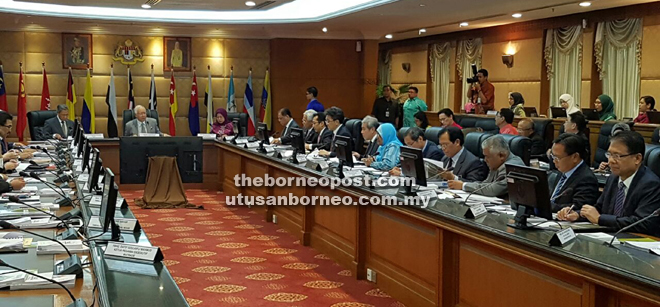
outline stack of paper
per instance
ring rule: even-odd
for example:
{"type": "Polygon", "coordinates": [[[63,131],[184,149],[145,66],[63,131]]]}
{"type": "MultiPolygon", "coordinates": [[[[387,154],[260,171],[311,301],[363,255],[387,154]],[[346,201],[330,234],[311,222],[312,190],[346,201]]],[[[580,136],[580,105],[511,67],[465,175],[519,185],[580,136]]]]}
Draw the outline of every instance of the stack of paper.
{"type": "Polygon", "coordinates": [[[23,220],[27,218],[21,218],[9,221],[7,221],[22,229],[38,229],[53,228],[57,226],[63,222],[52,218],[39,218],[23,220]]]}
{"type": "MultiPolygon", "coordinates": [[[[43,210],[48,211],[53,210],[57,210],[59,209],[59,204],[49,203],[29,202],[26,204],[28,204],[33,207],[36,207],[43,210]]],[[[9,209],[26,208],[30,208],[24,204],[20,203],[9,202],[4,205],[9,209]]]]}
{"type": "MultiPolygon", "coordinates": [[[[55,242],[51,241],[38,241],[36,250],[38,255],[41,254],[57,254],[66,253],[66,250],[60,245],[55,242]]],[[[64,244],[71,253],[75,253],[82,252],[89,250],[89,248],[83,245],[81,240],[59,240],[60,243],[64,244]]]]}
{"type": "Polygon", "coordinates": [[[7,233],[3,233],[0,237],[0,252],[18,252],[23,251],[32,244],[32,238],[24,238],[21,234],[13,232],[9,232],[7,233]]]}
{"type": "MultiPolygon", "coordinates": [[[[612,240],[613,236],[606,233],[600,232],[596,232],[594,233],[579,233],[578,236],[580,236],[608,243],[612,240]]],[[[618,239],[614,239],[613,244],[621,244],[621,243],[618,239]]]]}
{"type": "MultiPolygon", "coordinates": [[[[2,269],[4,270],[0,270],[0,288],[4,288],[9,287],[13,284],[20,283],[24,281],[27,274],[22,272],[16,271],[12,269],[6,270],[8,269],[2,269]]],[[[36,270],[33,272],[36,273],[36,270]]]]}
{"type": "Polygon", "coordinates": [[[8,219],[12,219],[22,217],[48,217],[50,216],[40,211],[33,209],[22,209],[18,208],[20,209],[4,209],[0,210],[0,219],[6,220],[8,219]]]}
{"type": "MultiPolygon", "coordinates": [[[[60,289],[60,286],[51,282],[35,276],[26,274],[25,279],[21,282],[14,283],[10,286],[10,290],[21,290],[44,289],[60,289]]],[[[46,273],[36,273],[40,276],[47,278],[52,279],[59,282],[69,289],[75,286],[76,275],[53,275],[53,272],[48,272],[46,273]]]]}
{"type": "Polygon", "coordinates": [[[647,242],[631,241],[627,241],[623,243],[629,246],[647,251],[660,248],[660,242],[656,241],[652,242],[647,242]]]}

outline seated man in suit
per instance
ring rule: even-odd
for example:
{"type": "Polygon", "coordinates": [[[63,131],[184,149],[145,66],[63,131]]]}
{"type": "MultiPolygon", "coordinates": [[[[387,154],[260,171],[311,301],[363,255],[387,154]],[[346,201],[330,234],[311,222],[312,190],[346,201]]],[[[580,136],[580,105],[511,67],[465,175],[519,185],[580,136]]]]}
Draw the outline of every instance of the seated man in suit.
{"type": "Polygon", "coordinates": [[[304,144],[310,144],[314,142],[317,138],[316,132],[313,128],[313,118],[317,111],[311,109],[307,110],[303,113],[302,121],[302,125],[304,138],[304,144]]]}
{"type": "Polygon", "coordinates": [[[547,149],[545,141],[542,136],[535,133],[533,120],[528,118],[524,118],[519,121],[517,129],[519,135],[524,136],[530,138],[532,143],[531,150],[531,155],[544,155],[547,149]]]}
{"type": "MultiPolygon", "coordinates": [[[[602,194],[593,206],[584,204],[580,210],[572,210],[568,208],[564,208],[558,212],[557,219],[571,221],[587,220],[592,223],[618,230],[652,214],[660,207],[660,179],[649,169],[643,163],[645,148],[644,138],[638,132],[624,131],[611,138],[607,156],[612,173],[607,181],[602,194]]],[[[660,237],[660,218],[655,216],[629,229],[630,232],[641,233],[660,237]]]]}
{"type": "Polygon", "coordinates": [[[364,140],[369,143],[364,155],[357,152],[353,152],[353,156],[357,159],[364,159],[370,156],[377,156],[379,146],[377,140],[378,136],[377,131],[378,126],[380,125],[378,121],[375,117],[369,115],[364,117],[361,124],[361,133],[364,140]]]}
{"type": "Polygon", "coordinates": [[[553,142],[551,158],[554,164],[561,174],[555,182],[550,182],[550,188],[551,202],[554,213],[565,207],[574,206],[574,210],[579,210],[583,205],[595,203],[598,197],[598,180],[583,159],[586,154],[585,145],[584,141],[578,136],[570,134],[562,134],[553,142]]]}
{"type": "Polygon", "coordinates": [[[441,174],[441,177],[446,180],[482,181],[485,180],[488,174],[488,168],[486,164],[468,150],[463,147],[464,143],[464,134],[459,128],[453,127],[448,127],[440,136],[439,143],[445,155],[442,159],[443,165],[447,171],[441,174]]]}
{"type": "Polygon", "coordinates": [[[282,108],[278,113],[278,121],[284,128],[283,132],[281,133],[280,138],[273,139],[272,144],[290,144],[292,139],[291,140],[291,136],[292,128],[299,128],[299,126],[295,120],[293,120],[291,112],[288,108],[282,108]]]}
{"type": "Polygon", "coordinates": [[[349,138],[353,138],[350,132],[343,124],[344,120],[344,111],[336,107],[332,107],[325,111],[326,122],[327,128],[331,130],[334,135],[332,141],[331,146],[329,151],[325,150],[321,150],[318,155],[324,156],[336,157],[335,148],[335,140],[337,135],[344,136],[349,138]]]}
{"type": "Polygon", "coordinates": [[[22,158],[22,153],[19,152],[18,149],[9,149],[9,145],[6,141],[6,139],[10,133],[13,126],[13,116],[5,111],[0,111],[0,147],[2,152],[3,160],[0,164],[0,173],[6,173],[13,172],[19,164],[18,158],[22,158]]]}
{"type": "Polygon", "coordinates": [[[450,189],[463,190],[467,192],[473,192],[487,196],[503,196],[508,193],[507,184],[505,164],[519,165],[524,166],[522,159],[510,152],[508,144],[502,137],[496,135],[486,139],[482,144],[482,147],[485,159],[490,171],[486,180],[479,182],[464,182],[457,180],[451,180],[447,183],[450,189]]]}
{"type": "MultiPolygon", "coordinates": [[[[426,139],[424,134],[424,130],[418,127],[410,127],[407,131],[404,137],[404,142],[406,146],[422,150],[424,160],[425,159],[430,159],[440,161],[444,156],[443,152],[438,148],[438,145],[431,141],[426,139]]],[[[401,174],[401,170],[398,166],[388,172],[393,176],[398,176],[401,174]]]]}
{"type": "Polygon", "coordinates": [[[69,115],[68,107],[64,104],[57,105],[57,116],[49,119],[45,121],[43,129],[44,138],[62,140],[66,140],[68,136],[73,136],[73,130],[74,122],[68,119],[69,115]]]}
{"type": "Polygon", "coordinates": [[[334,135],[326,126],[325,114],[323,112],[319,112],[314,115],[313,120],[313,129],[315,130],[317,138],[314,142],[305,145],[307,150],[313,150],[318,148],[320,150],[330,150],[332,142],[334,135]]]}
{"type": "Polygon", "coordinates": [[[125,126],[124,136],[138,136],[145,133],[156,133],[164,136],[160,131],[158,127],[156,119],[148,118],[145,107],[141,105],[138,105],[134,107],[135,119],[132,120],[126,123],[125,126]]]}

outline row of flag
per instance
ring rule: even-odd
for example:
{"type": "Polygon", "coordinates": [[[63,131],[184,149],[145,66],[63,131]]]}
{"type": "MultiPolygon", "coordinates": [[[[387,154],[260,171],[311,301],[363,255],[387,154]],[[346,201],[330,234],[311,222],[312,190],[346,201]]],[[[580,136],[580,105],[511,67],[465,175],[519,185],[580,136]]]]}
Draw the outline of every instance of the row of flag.
{"type": "MultiPolygon", "coordinates": [[[[96,129],[95,120],[95,112],[91,79],[91,70],[87,68],[86,85],[83,100],[81,122],[86,133],[95,133],[96,129]]],[[[110,79],[106,96],[106,104],[108,108],[108,124],[107,129],[109,137],[118,137],[117,120],[117,109],[113,67],[111,66],[110,79]]],[[[24,132],[27,122],[26,97],[22,63],[20,63],[19,84],[19,92],[17,104],[17,135],[21,142],[24,138],[24,132]]],[[[248,114],[248,135],[255,135],[257,121],[252,86],[252,72],[250,68],[245,90],[243,112],[248,114]]],[[[200,132],[199,109],[199,95],[196,76],[196,71],[193,71],[193,78],[189,108],[189,128],[192,135],[196,135],[200,132]]],[[[259,121],[267,124],[270,131],[272,122],[269,74],[267,69],[262,94],[261,108],[259,114],[259,121]]],[[[170,79],[169,102],[169,135],[176,136],[175,116],[178,109],[178,104],[174,74],[172,70],[170,79]]],[[[69,69],[67,85],[66,104],[69,110],[69,120],[76,120],[75,107],[77,98],[72,70],[69,69]]],[[[208,81],[204,95],[204,104],[207,109],[207,123],[213,123],[215,112],[213,108],[212,79],[209,65],[208,68],[208,81]]],[[[50,110],[50,96],[46,68],[42,63],[43,84],[40,110],[50,110]]],[[[236,112],[235,91],[232,66],[228,93],[227,112],[236,112]]],[[[157,110],[157,98],[153,65],[152,66],[148,109],[157,110]]],[[[0,109],[8,110],[3,67],[0,63],[0,109]]],[[[132,75],[129,67],[128,72],[128,98],[127,109],[135,109],[135,99],[132,75]]],[[[206,133],[211,133],[211,124],[206,126],[206,133]]]]}

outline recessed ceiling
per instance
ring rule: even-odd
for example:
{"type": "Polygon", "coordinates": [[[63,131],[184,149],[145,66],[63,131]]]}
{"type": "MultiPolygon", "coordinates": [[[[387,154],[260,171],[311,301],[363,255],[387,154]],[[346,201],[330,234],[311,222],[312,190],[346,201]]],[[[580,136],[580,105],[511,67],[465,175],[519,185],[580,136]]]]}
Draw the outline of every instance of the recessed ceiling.
{"type": "MultiPolygon", "coordinates": [[[[377,39],[385,42],[384,35],[391,32],[396,40],[433,35],[566,15],[650,2],[655,0],[597,0],[589,7],[579,7],[579,1],[553,0],[536,1],[524,0],[479,0],[467,1],[445,0],[393,0],[387,1],[370,2],[370,5],[354,6],[351,13],[327,18],[321,21],[303,22],[291,22],[270,24],[246,22],[239,24],[235,22],[218,22],[193,24],[169,21],[165,22],[150,22],[80,18],[39,16],[34,14],[0,13],[0,17],[3,21],[2,30],[10,31],[77,32],[99,34],[110,34],[160,36],[186,36],[232,38],[303,38],[326,39],[377,39]],[[461,28],[457,24],[467,20],[470,26],[461,28]],[[512,13],[522,13],[522,18],[512,18],[512,13]],[[419,28],[425,28],[427,32],[420,35],[419,28]],[[321,30],[327,26],[327,34],[321,30]]],[[[57,3],[83,2],[81,0],[39,0],[57,3]]],[[[228,0],[221,2],[228,7],[244,1],[228,0]]],[[[277,9],[296,3],[301,3],[308,0],[297,0],[281,5],[277,9]]],[[[101,4],[103,0],[91,0],[84,2],[88,5],[101,4]]],[[[328,0],[334,2],[354,2],[366,0],[328,0]]],[[[145,16],[157,10],[139,10],[145,16]]],[[[3,3],[14,2],[10,0],[0,0],[0,12],[3,3]]],[[[115,0],[121,5],[129,0],[115,0]]],[[[157,6],[163,5],[171,0],[163,0],[157,6]]],[[[175,0],[179,2],[198,2],[191,0],[175,0]]],[[[136,0],[135,5],[143,2],[136,0]]],[[[220,0],[207,1],[214,3],[220,0]]],[[[318,2],[327,0],[311,0],[318,2]]]]}
{"type": "MultiPolygon", "coordinates": [[[[213,0],[209,1],[189,0],[162,0],[157,5],[152,6],[152,10],[212,10],[223,11],[244,10],[251,9],[245,5],[246,0],[213,0]]],[[[128,9],[137,9],[147,0],[114,0],[110,1],[96,0],[14,0],[18,2],[29,2],[45,4],[58,4],[72,6],[103,7],[110,7],[128,9]]],[[[286,3],[294,1],[295,0],[255,0],[256,6],[259,7],[263,4],[272,3],[261,9],[270,9],[286,3]]]]}

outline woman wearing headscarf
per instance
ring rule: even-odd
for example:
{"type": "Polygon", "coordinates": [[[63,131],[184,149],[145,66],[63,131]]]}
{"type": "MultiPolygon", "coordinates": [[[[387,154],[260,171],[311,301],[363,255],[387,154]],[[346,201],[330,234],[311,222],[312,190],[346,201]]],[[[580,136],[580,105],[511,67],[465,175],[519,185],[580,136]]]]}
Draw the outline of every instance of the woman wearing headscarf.
{"type": "Polygon", "coordinates": [[[212,123],[212,128],[211,133],[215,134],[219,137],[226,136],[230,136],[234,134],[233,125],[232,123],[228,121],[227,116],[227,111],[223,108],[217,108],[215,115],[215,120],[213,124],[212,123]]]}
{"type": "Polygon", "coordinates": [[[562,94],[559,98],[560,106],[566,110],[566,114],[569,115],[580,111],[580,110],[575,104],[573,97],[569,94],[562,94]]]}
{"type": "Polygon", "coordinates": [[[397,139],[397,132],[395,128],[392,124],[386,123],[379,126],[377,130],[377,141],[380,146],[379,149],[379,154],[374,158],[369,158],[364,160],[366,165],[378,170],[388,171],[400,164],[400,147],[404,145],[397,139]]]}
{"type": "Polygon", "coordinates": [[[602,121],[614,120],[617,118],[614,112],[614,104],[610,96],[604,94],[597,97],[595,102],[595,106],[597,110],[599,115],[599,119],[602,121]]]}
{"type": "Polygon", "coordinates": [[[425,113],[426,112],[420,111],[414,115],[415,120],[415,124],[420,128],[425,130],[430,127],[428,119],[425,113]]]}
{"type": "Polygon", "coordinates": [[[509,93],[509,103],[511,107],[510,107],[513,112],[515,116],[524,117],[526,117],[526,114],[524,110],[524,99],[522,95],[518,92],[513,92],[509,93]]]}

